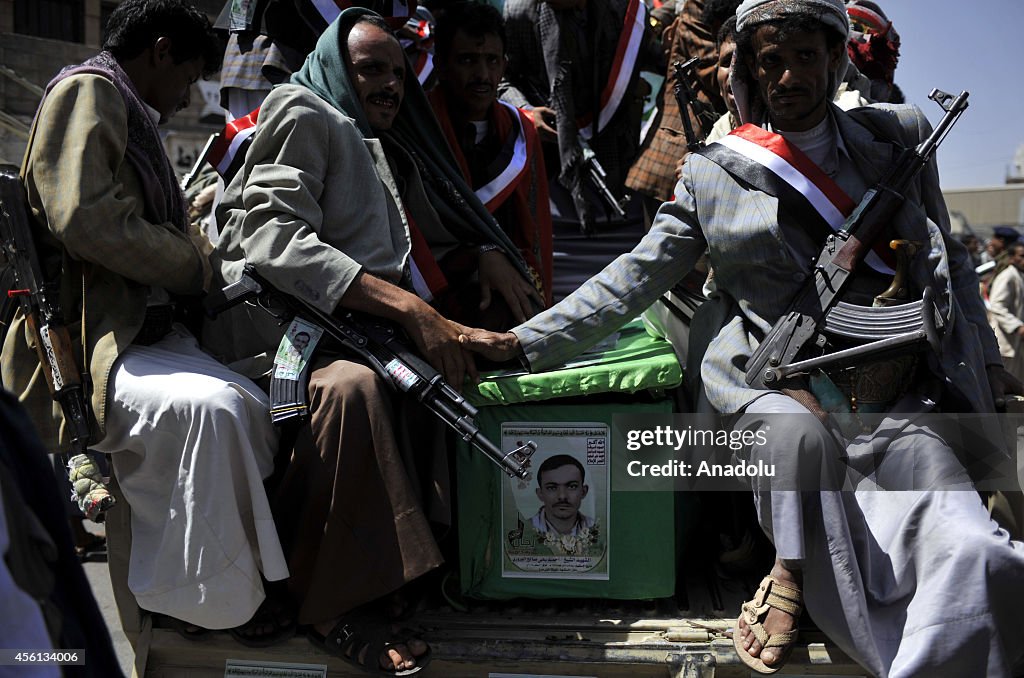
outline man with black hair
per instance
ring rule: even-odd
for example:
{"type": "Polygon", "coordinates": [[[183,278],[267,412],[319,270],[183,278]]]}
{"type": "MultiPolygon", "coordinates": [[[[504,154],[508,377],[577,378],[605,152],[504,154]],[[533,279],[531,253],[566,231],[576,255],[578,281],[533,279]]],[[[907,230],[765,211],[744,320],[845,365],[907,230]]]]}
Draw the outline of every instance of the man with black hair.
{"type": "Polygon", "coordinates": [[[550,457],[541,464],[536,474],[537,482],[536,495],[543,505],[531,519],[531,524],[539,534],[552,532],[558,535],[577,536],[582,530],[592,528],[595,523],[594,519],[583,514],[580,510],[581,503],[588,493],[589,487],[585,481],[585,468],[573,455],[559,454],[550,457]]]}
{"type": "MultiPolygon", "coordinates": [[[[280,580],[288,574],[262,481],[271,474],[278,436],[269,422],[267,397],[253,382],[236,374],[200,350],[195,338],[176,319],[182,304],[208,290],[211,274],[207,243],[190,229],[178,181],[163,149],[157,126],[189,103],[189,90],[198,78],[218,70],[220,47],[205,15],[183,0],[126,0],[112,13],[103,52],[81,64],[63,69],[47,87],[32,129],[22,172],[42,260],[59,277],[61,305],[73,336],[80,331],[84,344],[75,347],[88,374],[95,428],[92,450],[110,453],[115,477],[131,509],[131,558],[127,582],[140,607],[207,628],[236,628],[252,617],[265,597],[261,579],[280,580]]],[[[28,404],[50,450],[57,451],[63,424],[46,388],[20,317],[7,335],[3,353],[3,380],[28,404]]]]}
{"type": "MultiPolygon", "coordinates": [[[[746,365],[774,324],[814,277],[817,257],[832,233],[905,148],[919,144],[932,131],[922,112],[913,107],[868,107],[846,113],[831,103],[847,66],[847,15],[842,0],[745,0],[737,10],[738,36],[732,82],[741,126],[725,139],[689,156],[674,201],[663,205],[645,239],[562,302],[504,335],[471,331],[462,341],[495,360],[523,353],[533,370],[557,366],[612,332],[672,286],[708,248],[718,290],[710,300],[713,339],[699,366],[709,406],[734,417],[734,430],[763,432],[768,443],[742,451],[743,460],[772,464],[776,478],[792,482],[783,490],[769,478],[751,478],[759,521],[776,548],[777,562],[735,624],[733,640],[740,660],[761,674],[777,672],[797,639],[796,627],[805,602],[813,621],[839,646],[874,676],[1008,676],[1024,667],[1024,627],[1016,621],[1024,590],[1024,544],[1014,542],[992,522],[964,467],[983,446],[958,443],[948,413],[990,414],[1007,392],[1019,393],[1022,385],[1004,371],[964,246],[951,235],[934,160],[909,184],[884,236],[928,243],[912,261],[909,286],[917,295],[934,289],[947,323],[937,347],[867,358],[849,369],[831,366],[766,389],[747,384],[746,365]],[[832,413],[885,413],[879,425],[866,431],[841,430],[832,413]],[[838,491],[821,483],[841,467],[852,491],[838,491]],[[830,218],[824,202],[812,207],[812,183],[836,210],[830,218]],[[940,407],[943,417],[922,418],[940,407]]],[[[861,262],[841,297],[848,303],[868,306],[892,282],[892,268],[873,251],[861,262]]]]}
{"type": "Polygon", "coordinates": [[[553,245],[546,170],[539,137],[530,117],[518,109],[497,99],[497,89],[506,68],[504,23],[500,11],[482,2],[461,2],[450,7],[439,18],[434,30],[436,88],[427,96],[466,181],[516,245],[528,264],[530,274],[546,306],[552,301],[553,245]]]}

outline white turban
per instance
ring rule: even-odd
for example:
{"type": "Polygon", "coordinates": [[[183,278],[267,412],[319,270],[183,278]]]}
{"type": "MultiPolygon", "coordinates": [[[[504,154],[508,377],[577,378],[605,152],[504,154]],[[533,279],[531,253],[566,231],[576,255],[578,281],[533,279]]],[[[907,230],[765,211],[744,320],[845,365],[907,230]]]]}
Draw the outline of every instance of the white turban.
{"type": "MultiPolygon", "coordinates": [[[[844,44],[837,69],[829,75],[829,100],[833,99],[850,65],[848,53],[844,45],[849,36],[849,20],[843,0],[744,0],[737,9],[737,33],[763,23],[800,15],[811,17],[836,30],[842,35],[844,44]]],[[[756,124],[762,123],[765,112],[753,101],[754,97],[748,90],[748,78],[742,77],[746,70],[746,54],[742,54],[739,45],[734,55],[731,82],[741,124],[752,122],[756,124]]]]}

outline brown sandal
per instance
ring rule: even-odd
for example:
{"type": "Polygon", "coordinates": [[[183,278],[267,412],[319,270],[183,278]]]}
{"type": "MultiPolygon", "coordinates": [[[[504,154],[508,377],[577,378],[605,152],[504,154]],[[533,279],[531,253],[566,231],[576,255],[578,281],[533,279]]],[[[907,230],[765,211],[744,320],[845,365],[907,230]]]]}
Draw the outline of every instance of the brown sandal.
{"type": "Polygon", "coordinates": [[[802,594],[800,590],[784,584],[769,574],[762,581],[752,600],[742,604],[741,618],[749,627],[763,649],[770,648],[783,648],[779,653],[777,661],[769,667],[760,658],[751,656],[742,645],[738,619],[733,634],[734,646],[739,657],[745,665],[762,674],[772,674],[778,671],[786,661],[798,637],[798,630],[795,628],[789,631],[770,635],[764,630],[763,623],[771,607],[791,614],[797,622],[802,612],[802,594]]]}

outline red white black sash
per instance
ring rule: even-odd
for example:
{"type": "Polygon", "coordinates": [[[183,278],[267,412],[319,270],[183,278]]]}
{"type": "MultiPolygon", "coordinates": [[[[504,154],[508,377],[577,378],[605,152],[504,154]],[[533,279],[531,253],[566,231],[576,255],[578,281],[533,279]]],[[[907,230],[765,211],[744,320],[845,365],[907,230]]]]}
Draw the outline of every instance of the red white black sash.
{"type": "MultiPolygon", "coordinates": [[[[620,35],[611,71],[606,85],[601,94],[599,111],[597,117],[597,133],[601,132],[616,113],[625,96],[634,72],[644,33],[647,17],[646,4],[640,0],[630,0],[626,13],[623,30],[620,35]]],[[[589,139],[594,135],[593,119],[583,119],[578,125],[579,131],[584,138],[589,139]]]]}
{"type": "Polygon", "coordinates": [[[488,179],[485,184],[474,190],[475,194],[492,213],[514,192],[520,181],[526,176],[528,167],[528,152],[526,135],[519,110],[515,107],[501,100],[496,101],[511,113],[513,120],[512,128],[496,158],[488,167],[488,179]]]}
{"type": "Polygon", "coordinates": [[[408,210],[406,210],[411,246],[409,261],[411,281],[415,292],[425,301],[430,302],[434,297],[449,285],[434,256],[425,237],[416,224],[408,210]]]}
{"type": "Polygon", "coordinates": [[[405,28],[416,33],[418,39],[406,38],[401,38],[400,43],[407,54],[421,86],[425,84],[434,69],[433,56],[433,41],[432,26],[429,21],[420,19],[416,16],[412,16],[405,22],[405,28]]]}
{"type": "Polygon", "coordinates": [[[251,138],[256,129],[258,115],[260,108],[258,107],[247,115],[229,122],[211,148],[206,159],[224,179],[227,184],[241,167],[244,161],[246,150],[251,143],[251,138]]]}
{"type": "MultiPolygon", "coordinates": [[[[846,220],[856,206],[852,199],[804,153],[781,136],[751,124],[746,124],[698,152],[734,176],[779,199],[782,206],[813,233],[826,234],[841,230],[846,220]]],[[[877,242],[863,261],[874,270],[890,275],[894,273],[892,252],[877,242]]]]}

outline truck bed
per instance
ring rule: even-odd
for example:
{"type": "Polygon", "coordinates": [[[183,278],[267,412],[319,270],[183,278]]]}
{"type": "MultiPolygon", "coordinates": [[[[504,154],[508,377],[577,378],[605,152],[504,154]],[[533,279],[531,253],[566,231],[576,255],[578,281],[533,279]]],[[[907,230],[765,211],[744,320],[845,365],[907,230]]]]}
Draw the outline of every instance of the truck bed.
{"type": "MultiPolygon", "coordinates": [[[[752,675],[735,654],[731,638],[734,613],[702,615],[683,609],[669,616],[663,613],[674,601],[567,601],[521,600],[473,604],[465,612],[446,607],[417,614],[404,624],[421,630],[432,651],[432,662],[422,675],[450,678],[490,677],[496,674],[519,676],[590,676],[604,678],[723,678],[752,675]]],[[[161,678],[221,678],[228,660],[325,665],[331,677],[362,676],[363,672],[313,646],[301,635],[263,650],[240,646],[225,632],[200,641],[189,641],[151,617],[145,617],[137,643],[136,675],[161,678]]],[[[801,637],[783,671],[775,675],[864,676],[865,672],[814,628],[802,628],[801,637]]],[[[688,582],[688,593],[695,607],[714,606],[700,582],[688,582]]],[[[726,591],[721,601],[737,613],[743,595],[739,589],[726,591]]]]}

